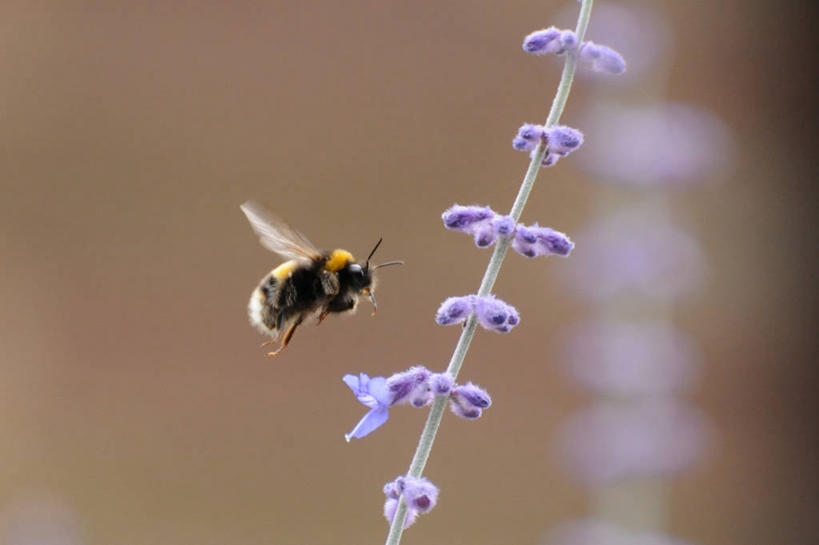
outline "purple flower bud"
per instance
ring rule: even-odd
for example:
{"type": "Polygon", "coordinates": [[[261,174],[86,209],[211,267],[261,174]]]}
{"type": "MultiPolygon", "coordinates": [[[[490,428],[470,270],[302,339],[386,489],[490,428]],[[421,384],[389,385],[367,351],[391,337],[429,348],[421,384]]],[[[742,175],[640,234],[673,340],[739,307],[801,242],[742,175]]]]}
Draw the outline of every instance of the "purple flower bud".
{"type": "Polygon", "coordinates": [[[399,478],[384,485],[383,490],[384,494],[389,498],[393,498],[396,499],[400,497],[401,492],[403,488],[403,482],[399,478]]]}
{"type": "Polygon", "coordinates": [[[519,225],[516,227],[515,236],[512,241],[512,248],[523,256],[531,258],[543,255],[553,255],[568,256],[574,247],[574,243],[563,233],[554,230],[550,228],[540,227],[536,224],[529,226],[519,225]]]}
{"type": "Polygon", "coordinates": [[[535,149],[542,139],[544,132],[544,126],[526,123],[518,129],[518,133],[513,141],[513,148],[519,151],[529,151],[535,149]]]}
{"type": "Polygon", "coordinates": [[[486,329],[502,333],[506,333],[519,322],[519,317],[515,308],[499,299],[491,295],[476,298],[474,306],[476,316],[480,325],[486,329]]]}
{"type": "Polygon", "coordinates": [[[523,44],[523,48],[526,52],[537,55],[554,54],[563,54],[567,51],[576,47],[578,43],[576,35],[573,30],[565,30],[561,31],[553,26],[548,28],[536,31],[525,37],[523,44]]]}
{"type": "Polygon", "coordinates": [[[464,405],[450,398],[450,410],[458,417],[470,420],[478,419],[482,413],[482,409],[469,405],[464,405]]]}
{"type": "Polygon", "coordinates": [[[438,395],[444,395],[449,393],[452,389],[454,385],[454,379],[449,373],[434,373],[430,380],[430,385],[433,392],[438,395]]]}
{"type": "Polygon", "coordinates": [[[436,504],[439,491],[435,485],[426,479],[407,476],[405,482],[403,493],[404,499],[407,504],[408,509],[415,510],[422,514],[430,511],[436,504]]]}
{"type": "Polygon", "coordinates": [[[386,380],[386,386],[392,396],[390,405],[395,405],[403,403],[409,403],[414,406],[419,407],[424,405],[431,401],[432,395],[426,395],[429,390],[428,382],[431,373],[424,366],[415,366],[403,372],[397,373],[393,375],[386,380]],[[419,401],[427,399],[428,396],[430,401],[419,401]]]}
{"type": "MultiPolygon", "coordinates": [[[[541,167],[548,167],[552,166],[559,160],[560,156],[555,153],[550,152],[545,155],[541,161],[541,167]]],[[[530,152],[530,159],[534,157],[535,153],[535,149],[530,152]]]]}
{"type": "MultiPolygon", "coordinates": [[[[398,499],[394,498],[389,498],[385,501],[384,510],[384,515],[390,524],[392,524],[398,505],[398,499]]],[[[406,518],[403,527],[405,529],[412,525],[415,521],[419,514],[417,510],[410,510],[408,509],[406,518]]]]}
{"type": "Polygon", "coordinates": [[[529,151],[533,150],[537,146],[537,142],[533,141],[527,140],[517,135],[513,140],[512,144],[514,149],[518,151],[529,151]]]}
{"type": "Polygon", "coordinates": [[[491,222],[492,227],[497,235],[501,236],[505,236],[509,235],[513,233],[515,227],[515,223],[511,216],[505,216],[497,215],[491,222]]]}
{"type": "Polygon", "coordinates": [[[518,225],[515,234],[515,238],[518,239],[527,244],[535,244],[538,240],[536,232],[532,228],[522,225],[518,225]]]}
{"type": "Polygon", "coordinates": [[[523,42],[522,49],[528,53],[539,55],[543,55],[551,52],[550,48],[554,48],[551,44],[556,40],[559,40],[561,34],[560,30],[555,27],[548,27],[550,28],[535,31],[526,36],[523,42]]]}
{"type": "Polygon", "coordinates": [[[539,255],[547,255],[552,254],[562,256],[568,256],[574,247],[574,244],[565,234],[547,227],[540,227],[536,224],[531,228],[537,238],[537,243],[536,247],[539,255]]]}
{"type": "Polygon", "coordinates": [[[583,134],[579,131],[570,127],[558,125],[547,128],[546,136],[548,144],[549,153],[565,156],[578,148],[583,142],[583,134]]]}
{"type": "Polygon", "coordinates": [[[541,162],[541,167],[549,167],[554,165],[559,160],[560,156],[556,154],[552,153],[548,153],[541,162]]]}
{"type": "Polygon", "coordinates": [[[535,232],[530,228],[523,225],[518,225],[516,228],[514,237],[511,245],[514,250],[525,257],[533,258],[539,255],[535,246],[538,240],[535,232]]]}
{"type": "Polygon", "coordinates": [[[574,31],[570,30],[562,30],[559,41],[562,49],[555,54],[563,54],[568,50],[573,49],[577,46],[578,42],[577,36],[574,31]]]}
{"type": "Polygon", "coordinates": [[[484,248],[493,244],[497,238],[497,234],[490,223],[486,223],[477,228],[474,233],[474,240],[477,247],[484,248]]]}
{"type": "Polygon", "coordinates": [[[445,228],[472,234],[477,224],[493,218],[495,214],[489,207],[469,206],[463,206],[455,204],[442,214],[445,228]]]}
{"type": "Polygon", "coordinates": [[[487,392],[482,388],[470,382],[457,386],[452,390],[451,397],[458,400],[459,404],[470,405],[477,408],[482,409],[488,408],[491,404],[491,398],[487,392]]]}
{"type": "Polygon", "coordinates": [[[427,513],[436,505],[439,492],[438,488],[427,479],[408,476],[402,476],[384,486],[384,491],[387,497],[384,507],[384,515],[391,525],[398,507],[398,497],[403,496],[407,509],[407,515],[404,524],[404,528],[409,527],[417,518],[419,514],[427,513]]]}
{"type": "Polygon", "coordinates": [[[518,130],[517,136],[530,142],[537,144],[544,134],[544,126],[528,123],[524,123],[518,130]]]}
{"type": "Polygon", "coordinates": [[[446,326],[465,321],[473,312],[473,295],[456,297],[450,297],[443,302],[436,313],[436,322],[440,325],[446,326]]]}
{"type": "Polygon", "coordinates": [[[362,373],[357,376],[350,374],[344,376],[343,380],[351,389],[361,403],[370,408],[370,410],[349,433],[345,435],[345,439],[349,442],[351,438],[362,438],[381,426],[388,418],[388,408],[391,403],[392,396],[388,388],[384,377],[375,377],[371,379],[368,375],[362,373]]]}
{"type": "Polygon", "coordinates": [[[582,44],[580,48],[579,57],[580,61],[590,65],[593,71],[615,75],[622,74],[626,69],[626,63],[623,57],[616,51],[606,46],[597,44],[591,41],[587,41],[582,44]]]}

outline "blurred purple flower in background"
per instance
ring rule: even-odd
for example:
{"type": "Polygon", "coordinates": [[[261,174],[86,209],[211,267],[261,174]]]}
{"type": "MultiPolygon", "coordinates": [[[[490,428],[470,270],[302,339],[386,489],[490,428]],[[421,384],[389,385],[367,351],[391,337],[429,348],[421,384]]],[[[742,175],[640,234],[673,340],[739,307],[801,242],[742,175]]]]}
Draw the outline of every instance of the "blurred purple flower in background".
{"type": "Polygon", "coordinates": [[[583,251],[576,255],[567,272],[570,282],[582,297],[590,299],[605,299],[618,295],[639,296],[667,300],[690,293],[701,282],[705,271],[704,260],[699,245],[693,237],[670,224],[665,214],[650,205],[641,207],[625,208],[610,216],[597,220],[577,237],[583,251]]]}
{"type": "Polygon", "coordinates": [[[48,492],[29,492],[10,498],[6,498],[0,514],[0,545],[80,545],[86,541],[81,538],[80,527],[74,512],[58,497],[48,492]]]}
{"type": "Polygon", "coordinates": [[[600,402],[580,411],[570,418],[564,429],[561,443],[564,450],[564,462],[576,477],[588,483],[599,483],[630,478],[671,474],[687,468],[701,457],[706,446],[707,422],[700,411],[683,402],[669,399],[639,401],[625,405],[614,405],[600,402]]]}
{"type": "Polygon", "coordinates": [[[602,521],[588,519],[565,524],[550,532],[546,541],[546,545],[690,545],[689,542],[677,539],[661,534],[646,532],[636,532],[602,521]]]}
{"type": "Polygon", "coordinates": [[[584,386],[602,395],[614,397],[670,395],[690,387],[695,377],[698,355],[690,339],[671,326],[664,323],[594,322],[575,329],[567,341],[564,359],[567,373],[584,386]]]}
{"type": "Polygon", "coordinates": [[[732,163],[732,140],[729,131],[722,122],[702,108],[670,102],[639,106],[626,106],[622,104],[597,102],[582,117],[586,135],[594,144],[586,147],[579,166],[602,180],[637,186],[688,183],[707,177],[724,175],[732,163]]]}
{"type": "MultiPolygon", "coordinates": [[[[667,525],[668,479],[703,457],[711,435],[705,415],[679,397],[695,380],[699,357],[692,341],[674,329],[672,305],[683,296],[693,293],[704,280],[706,269],[700,243],[673,222],[670,190],[726,174],[732,166],[732,136],[723,123],[702,108],[666,101],[663,84],[672,61],[671,34],[665,16],[647,3],[626,0],[616,5],[606,4],[595,8],[594,39],[617,45],[617,51],[588,40],[579,46],[579,64],[590,64],[594,71],[616,73],[624,66],[618,51],[628,59],[628,73],[617,79],[616,98],[591,100],[580,120],[587,140],[576,164],[609,187],[593,204],[595,221],[576,237],[580,248],[566,271],[566,280],[581,297],[594,304],[588,324],[576,328],[565,344],[564,364],[569,375],[599,398],[570,418],[561,433],[562,459],[569,470],[589,488],[593,515],[608,522],[583,521],[571,524],[552,534],[548,545],[680,545],[685,543],[659,533],[639,533],[667,525]]],[[[583,71],[581,77],[599,77],[592,71],[583,71]]]]}

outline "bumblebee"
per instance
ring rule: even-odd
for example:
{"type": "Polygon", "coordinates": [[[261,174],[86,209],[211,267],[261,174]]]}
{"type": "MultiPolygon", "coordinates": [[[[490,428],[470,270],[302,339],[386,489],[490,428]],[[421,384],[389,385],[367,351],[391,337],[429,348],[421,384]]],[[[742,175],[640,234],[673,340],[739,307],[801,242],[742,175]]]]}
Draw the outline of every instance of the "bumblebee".
{"type": "Polygon", "coordinates": [[[404,263],[400,261],[391,261],[370,267],[370,260],[382,241],[378,241],[363,265],[356,262],[350,252],[342,249],[336,249],[330,252],[321,252],[300,233],[283,221],[252,202],[248,202],[240,206],[262,245],[287,260],[266,275],[251,295],[248,308],[250,322],[261,332],[272,338],[261,346],[274,344],[283,330],[284,334],[279,348],[266,355],[271,357],[281,353],[289,343],[297,327],[308,318],[316,317],[318,325],[331,313],[354,312],[361,294],[368,296],[372,303],[374,316],[377,308],[374,293],[374,280],[373,271],[381,267],[404,263]]]}

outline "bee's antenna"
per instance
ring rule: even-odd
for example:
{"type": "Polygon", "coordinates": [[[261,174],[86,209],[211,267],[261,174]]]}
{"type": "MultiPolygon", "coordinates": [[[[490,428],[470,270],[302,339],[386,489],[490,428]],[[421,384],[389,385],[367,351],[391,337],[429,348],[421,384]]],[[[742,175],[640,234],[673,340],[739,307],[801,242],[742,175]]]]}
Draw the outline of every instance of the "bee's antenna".
{"type": "Polygon", "coordinates": [[[382,242],[383,241],[383,237],[381,237],[372,250],[369,255],[365,263],[365,269],[369,268],[369,262],[372,257],[382,242]]]}
{"type": "Polygon", "coordinates": [[[379,264],[373,267],[374,270],[382,267],[394,265],[403,265],[405,261],[398,260],[394,260],[396,261],[391,261],[379,264]]]}

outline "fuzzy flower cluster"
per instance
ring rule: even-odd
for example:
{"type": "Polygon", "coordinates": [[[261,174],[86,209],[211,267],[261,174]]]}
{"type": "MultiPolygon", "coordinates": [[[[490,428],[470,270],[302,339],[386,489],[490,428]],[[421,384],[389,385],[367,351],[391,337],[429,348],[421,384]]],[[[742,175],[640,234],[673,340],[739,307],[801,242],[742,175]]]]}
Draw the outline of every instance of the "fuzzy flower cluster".
{"type": "Polygon", "coordinates": [[[531,258],[543,255],[556,255],[564,257],[569,256],[575,244],[563,233],[547,227],[540,227],[537,223],[527,226],[520,224],[516,225],[510,216],[499,215],[487,206],[464,206],[455,204],[444,212],[442,216],[444,226],[448,229],[473,235],[476,246],[483,248],[491,245],[501,236],[512,237],[511,247],[522,256],[531,258]]]}
{"type": "Polygon", "coordinates": [[[470,382],[463,385],[456,384],[452,376],[447,373],[434,373],[422,366],[415,366],[405,371],[397,373],[389,377],[370,377],[362,372],[358,375],[349,374],[344,376],[343,380],[353,392],[359,401],[370,409],[349,433],[345,435],[346,440],[364,437],[385,423],[389,415],[389,408],[397,405],[406,404],[419,408],[430,404],[436,396],[449,396],[451,411],[458,416],[467,419],[476,419],[482,414],[482,410],[491,405],[491,398],[486,391],[470,382]]]}
{"type": "Polygon", "coordinates": [[[532,158],[535,154],[539,144],[544,142],[548,150],[541,162],[542,167],[554,166],[560,157],[565,157],[582,145],[584,138],[581,131],[570,127],[561,125],[546,126],[525,123],[518,129],[518,133],[513,140],[513,148],[519,151],[529,151],[532,158]]]}
{"type": "Polygon", "coordinates": [[[590,41],[579,43],[576,34],[571,30],[560,30],[553,26],[548,28],[535,31],[526,36],[523,43],[523,50],[534,55],[545,55],[549,54],[562,55],[571,50],[578,50],[578,61],[590,67],[593,71],[616,75],[625,72],[626,66],[624,58],[616,51],[604,45],[600,45],[590,41]]]}
{"type": "Polygon", "coordinates": [[[482,296],[472,294],[464,296],[449,297],[441,304],[436,314],[436,322],[440,325],[451,325],[463,322],[474,314],[479,324],[485,329],[501,333],[507,333],[520,322],[519,314],[515,308],[492,295],[482,296]]]}
{"type": "Polygon", "coordinates": [[[435,485],[426,479],[412,477],[408,475],[399,477],[384,486],[383,491],[387,498],[384,505],[384,515],[390,524],[393,520],[402,495],[407,506],[407,515],[403,527],[406,528],[413,524],[419,515],[429,512],[436,504],[439,491],[435,485]]]}

